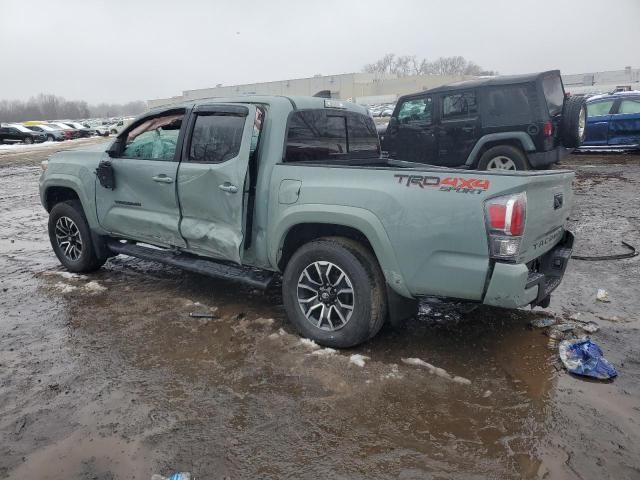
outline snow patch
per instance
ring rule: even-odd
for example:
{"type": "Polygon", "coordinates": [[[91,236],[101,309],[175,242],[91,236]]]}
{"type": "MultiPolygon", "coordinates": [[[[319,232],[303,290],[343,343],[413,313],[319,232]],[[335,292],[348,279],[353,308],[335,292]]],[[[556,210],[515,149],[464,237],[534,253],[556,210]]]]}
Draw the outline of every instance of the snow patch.
{"type": "Polygon", "coordinates": [[[62,282],[57,282],[54,286],[59,292],[64,294],[74,292],[77,288],[78,287],[72,285],[66,284],[62,282]]]}
{"type": "Polygon", "coordinates": [[[359,367],[364,367],[365,363],[365,361],[370,359],[370,357],[359,354],[352,354],[349,359],[349,363],[353,364],[359,367]]]}
{"type": "Polygon", "coordinates": [[[60,276],[65,279],[79,279],[84,278],[83,276],[75,273],[64,271],[46,271],[42,273],[45,275],[55,275],[60,276]]]}
{"type": "Polygon", "coordinates": [[[305,346],[313,349],[316,350],[321,348],[317,343],[312,340],[306,338],[302,338],[299,343],[305,346]]]}
{"type": "Polygon", "coordinates": [[[107,288],[103,286],[96,281],[89,281],[84,287],[85,290],[90,292],[95,293],[101,292],[107,290],[107,288]]]}
{"type": "Polygon", "coordinates": [[[336,350],[332,348],[323,348],[314,351],[310,354],[323,357],[327,356],[331,356],[337,353],[337,350],[336,350]]]}
{"type": "Polygon", "coordinates": [[[463,377],[457,376],[453,376],[444,369],[435,366],[418,358],[401,358],[402,362],[408,365],[416,366],[420,367],[425,368],[432,374],[449,380],[459,384],[470,385],[471,381],[463,377]]]}

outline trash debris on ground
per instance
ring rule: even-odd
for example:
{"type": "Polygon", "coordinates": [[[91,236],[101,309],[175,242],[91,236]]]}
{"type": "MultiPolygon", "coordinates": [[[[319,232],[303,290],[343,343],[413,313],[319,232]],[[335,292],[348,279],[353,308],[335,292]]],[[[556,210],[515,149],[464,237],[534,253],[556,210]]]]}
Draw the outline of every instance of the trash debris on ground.
{"type": "Polygon", "coordinates": [[[161,475],[156,474],[152,475],[151,480],[196,480],[196,478],[192,476],[189,472],[178,472],[173,474],[168,477],[165,477],[161,475]]]}
{"type": "Polygon", "coordinates": [[[191,312],[190,312],[189,316],[192,318],[208,318],[210,319],[219,318],[216,314],[212,313],[191,312]]]}
{"type": "Polygon", "coordinates": [[[596,300],[603,302],[610,302],[610,300],[608,296],[608,292],[604,289],[598,289],[597,292],[596,296],[596,300]]]}
{"type": "Polygon", "coordinates": [[[555,330],[556,329],[561,332],[565,332],[573,330],[577,328],[577,325],[573,323],[563,323],[555,326],[555,330]]]}
{"type": "Polygon", "coordinates": [[[594,256],[588,256],[572,255],[571,258],[573,259],[587,261],[600,261],[617,260],[631,258],[639,255],[635,247],[624,241],[620,243],[630,251],[625,253],[619,254],[608,255],[594,256]]]}
{"type": "Polygon", "coordinates": [[[593,322],[589,322],[581,326],[581,328],[585,331],[589,333],[594,333],[598,331],[599,327],[597,323],[593,322]]]}
{"type": "Polygon", "coordinates": [[[365,361],[370,359],[370,357],[359,354],[352,354],[349,359],[349,363],[353,364],[359,367],[364,367],[365,363],[365,361]]]}
{"type": "Polygon", "coordinates": [[[492,391],[491,390],[487,390],[483,393],[482,397],[485,398],[487,398],[492,395],[492,391]]]}
{"type": "Polygon", "coordinates": [[[538,319],[535,319],[530,322],[530,326],[537,328],[545,328],[555,324],[555,322],[556,322],[554,318],[542,318],[538,319]]]}
{"type": "Polygon", "coordinates": [[[451,375],[445,370],[441,368],[435,366],[418,358],[401,358],[402,362],[408,365],[417,366],[425,368],[432,374],[452,381],[461,384],[470,385],[471,381],[463,377],[451,375]]]}
{"type": "Polygon", "coordinates": [[[565,367],[570,373],[604,380],[612,378],[617,376],[617,371],[603,356],[603,352],[599,346],[588,338],[569,341],[565,340],[560,343],[559,348],[559,355],[565,367]]]}

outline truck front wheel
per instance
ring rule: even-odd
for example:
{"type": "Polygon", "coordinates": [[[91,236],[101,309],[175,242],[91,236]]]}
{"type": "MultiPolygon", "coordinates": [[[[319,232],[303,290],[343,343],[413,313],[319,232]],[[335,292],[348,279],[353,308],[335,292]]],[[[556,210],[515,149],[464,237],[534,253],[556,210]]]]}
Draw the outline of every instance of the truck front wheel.
{"type": "Polygon", "coordinates": [[[71,200],[56,204],[51,210],[49,215],[48,230],[51,244],[56,255],[63,266],[72,272],[81,273],[88,273],[96,270],[104,264],[106,259],[100,259],[96,254],[88,224],[79,201],[71,200]]]}
{"type": "Polygon", "coordinates": [[[364,342],[376,335],[384,323],[387,312],[387,302],[384,277],[377,261],[371,251],[356,241],[341,237],[326,237],[306,244],[296,251],[286,266],[283,277],[283,301],[288,317],[300,334],[324,346],[340,348],[348,348],[364,342]]]}

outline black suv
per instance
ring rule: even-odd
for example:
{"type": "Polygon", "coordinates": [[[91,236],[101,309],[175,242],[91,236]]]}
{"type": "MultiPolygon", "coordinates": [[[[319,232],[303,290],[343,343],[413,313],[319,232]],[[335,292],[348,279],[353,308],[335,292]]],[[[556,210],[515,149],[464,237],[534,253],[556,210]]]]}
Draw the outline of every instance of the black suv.
{"type": "Polygon", "coordinates": [[[523,170],[548,167],[557,162],[573,149],[579,147],[585,137],[586,113],[584,97],[566,97],[559,71],[555,70],[535,74],[495,77],[466,81],[404,96],[399,99],[385,133],[381,137],[383,150],[390,158],[439,166],[486,170],[491,169],[523,170]]]}
{"type": "Polygon", "coordinates": [[[22,142],[26,144],[39,143],[46,141],[47,139],[46,135],[41,133],[32,131],[21,125],[10,125],[6,126],[0,127],[0,144],[5,143],[15,143],[22,142]]]}

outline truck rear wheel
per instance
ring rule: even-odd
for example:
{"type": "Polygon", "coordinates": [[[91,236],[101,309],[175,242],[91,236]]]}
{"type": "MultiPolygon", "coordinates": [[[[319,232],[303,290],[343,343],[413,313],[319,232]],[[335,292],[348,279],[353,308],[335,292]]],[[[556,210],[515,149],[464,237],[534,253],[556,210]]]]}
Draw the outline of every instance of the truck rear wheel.
{"type": "Polygon", "coordinates": [[[98,258],[93,243],[91,233],[80,203],[77,199],[56,204],[51,210],[49,215],[48,230],[51,244],[56,255],[63,266],[71,272],[86,273],[98,270],[107,260],[98,258]]]}
{"type": "Polygon", "coordinates": [[[519,149],[510,145],[498,145],[487,150],[480,158],[478,165],[478,170],[529,170],[530,167],[524,153],[519,149]]]}
{"type": "Polygon", "coordinates": [[[306,244],[296,251],[288,263],[283,276],[282,290],[285,309],[290,320],[300,334],[324,346],[340,348],[348,348],[364,342],[376,335],[384,323],[387,312],[387,302],[384,276],[372,252],[356,241],[340,237],[326,237],[306,244]]]}

